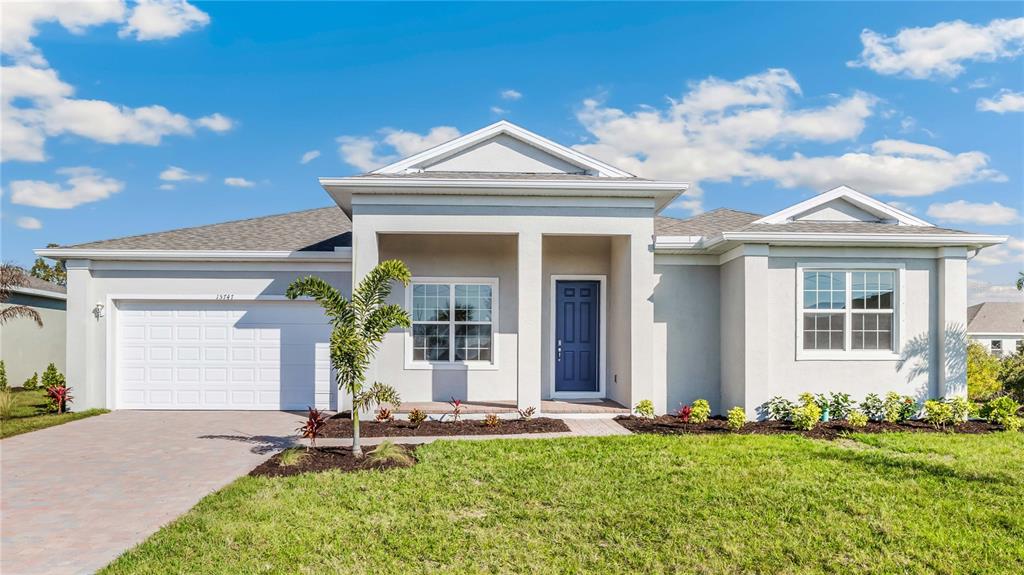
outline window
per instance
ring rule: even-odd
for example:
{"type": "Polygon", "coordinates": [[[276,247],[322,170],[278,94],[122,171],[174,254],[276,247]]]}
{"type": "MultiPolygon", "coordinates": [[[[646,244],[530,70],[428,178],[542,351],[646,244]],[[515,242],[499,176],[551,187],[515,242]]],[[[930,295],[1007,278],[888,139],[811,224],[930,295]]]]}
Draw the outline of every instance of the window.
{"type": "Polygon", "coordinates": [[[1002,340],[990,340],[990,354],[997,356],[1002,356],[1003,349],[1002,346],[1002,340]]]}
{"type": "Polygon", "coordinates": [[[895,352],[895,305],[897,270],[858,270],[798,269],[802,279],[802,296],[800,349],[810,357],[816,352],[824,351],[857,352],[895,352]]]}
{"type": "Polygon", "coordinates": [[[428,362],[434,364],[451,364],[467,362],[492,363],[494,358],[493,334],[495,326],[496,280],[468,281],[414,280],[411,289],[412,340],[411,357],[414,362],[428,362]]]}

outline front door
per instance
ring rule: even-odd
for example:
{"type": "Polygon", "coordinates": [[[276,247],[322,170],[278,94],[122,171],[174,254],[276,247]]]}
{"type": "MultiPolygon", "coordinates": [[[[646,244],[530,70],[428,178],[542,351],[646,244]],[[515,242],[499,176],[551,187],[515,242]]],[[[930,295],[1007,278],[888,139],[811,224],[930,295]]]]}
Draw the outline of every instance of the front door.
{"type": "Polygon", "coordinates": [[[555,378],[555,393],[599,392],[599,335],[600,283],[596,281],[556,281],[555,311],[556,315],[555,378]]]}

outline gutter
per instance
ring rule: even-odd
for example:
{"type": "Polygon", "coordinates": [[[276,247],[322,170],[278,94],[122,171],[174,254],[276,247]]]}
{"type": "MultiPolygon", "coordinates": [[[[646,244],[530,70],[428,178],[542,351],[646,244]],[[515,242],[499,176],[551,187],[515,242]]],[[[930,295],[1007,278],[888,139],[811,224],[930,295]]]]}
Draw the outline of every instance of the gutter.
{"type": "Polygon", "coordinates": [[[283,262],[350,262],[352,258],[352,248],[335,248],[334,252],[230,250],[150,250],[59,248],[46,248],[33,251],[39,256],[55,260],[78,259],[100,260],[191,261],[283,262]]]}

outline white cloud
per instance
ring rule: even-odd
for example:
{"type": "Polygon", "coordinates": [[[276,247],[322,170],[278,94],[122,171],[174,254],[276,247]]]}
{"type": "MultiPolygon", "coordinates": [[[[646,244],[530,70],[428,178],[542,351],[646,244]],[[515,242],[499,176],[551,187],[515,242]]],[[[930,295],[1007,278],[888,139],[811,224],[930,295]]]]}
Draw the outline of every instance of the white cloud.
{"type": "Polygon", "coordinates": [[[161,185],[157,187],[161,190],[173,190],[177,188],[174,184],[166,183],[161,185]]]}
{"type": "Polygon", "coordinates": [[[1015,302],[1024,301],[1024,294],[1018,291],[1014,285],[1015,279],[1011,279],[1005,284],[995,284],[980,280],[968,279],[968,305],[973,305],[977,303],[992,301],[1002,301],[1015,302]]]}
{"type": "Polygon", "coordinates": [[[38,33],[38,25],[42,23],[57,22],[73,34],[83,34],[86,28],[112,22],[120,22],[125,18],[126,10],[124,3],[119,1],[102,1],[98,2],[5,2],[2,9],[3,18],[0,18],[0,51],[16,61],[44,67],[46,62],[40,51],[32,44],[32,40],[38,33]]]}
{"type": "Polygon", "coordinates": [[[256,184],[253,182],[241,177],[229,177],[224,179],[224,183],[229,186],[247,188],[254,187],[256,184]]]}
{"type": "Polygon", "coordinates": [[[101,171],[90,167],[69,167],[56,170],[58,175],[66,176],[65,184],[34,180],[21,180],[10,182],[9,187],[11,194],[11,202],[15,204],[54,209],[70,209],[82,204],[103,200],[123,190],[124,182],[104,176],[101,171]]]}
{"type": "Polygon", "coordinates": [[[170,166],[159,174],[159,179],[171,182],[177,182],[190,181],[201,182],[206,180],[207,176],[204,174],[193,173],[183,168],[176,166],[170,166]]]}
{"type": "Polygon", "coordinates": [[[1020,216],[1017,209],[994,202],[989,204],[968,202],[964,200],[959,200],[953,202],[932,204],[927,210],[927,215],[946,222],[965,223],[984,225],[1009,225],[1020,221],[1020,216]]]}
{"type": "Polygon", "coordinates": [[[300,164],[307,164],[321,155],[321,152],[318,150],[311,150],[304,153],[300,159],[300,164]]]}
{"type": "Polygon", "coordinates": [[[979,251],[970,261],[970,263],[982,266],[998,266],[1007,264],[1024,265],[1024,240],[1019,239],[1011,236],[1006,243],[985,248],[979,251]]]}
{"type": "Polygon", "coordinates": [[[493,114],[500,115],[504,115],[508,113],[509,111],[505,109],[498,106],[492,106],[491,108],[490,106],[490,110],[493,114]]]}
{"type": "Polygon", "coordinates": [[[695,184],[687,194],[691,211],[700,207],[692,201],[699,198],[701,182],[770,181],[780,187],[824,190],[845,184],[867,193],[895,196],[925,196],[968,182],[1005,179],[1002,174],[989,168],[987,155],[974,151],[955,154],[939,148],[904,140],[885,139],[836,155],[809,156],[796,151],[785,157],[778,150],[806,143],[856,142],[879,101],[872,95],[860,92],[844,97],[834,97],[827,105],[799,109],[793,102],[802,93],[799,85],[787,70],[775,69],[733,81],[711,78],[692,84],[679,100],[669,100],[664,109],[644,106],[630,113],[593,99],[584,101],[576,116],[593,137],[593,143],[577,145],[577,149],[642,176],[659,179],[683,179],[695,184]]]}
{"type": "Polygon", "coordinates": [[[42,228],[42,222],[36,218],[27,216],[24,216],[17,219],[16,223],[19,228],[30,230],[37,230],[42,228]]]}
{"type": "Polygon", "coordinates": [[[229,131],[234,127],[235,123],[233,120],[219,113],[214,113],[214,114],[197,119],[195,123],[199,126],[203,127],[215,132],[221,133],[229,131]]]}
{"type": "Polygon", "coordinates": [[[953,78],[964,71],[964,63],[976,61],[987,62],[1003,59],[1014,58],[1024,53],[1024,18],[1010,19],[996,19],[985,25],[970,24],[961,20],[942,22],[931,27],[901,29],[895,36],[887,37],[868,29],[863,30],[860,37],[863,47],[860,60],[848,62],[850,67],[867,67],[878,73],[886,75],[902,75],[919,79],[942,77],[953,78]]]}
{"type": "Polygon", "coordinates": [[[905,202],[897,201],[889,201],[888,204],[898,209],[911,214],[916,212],[915,207],[905,202]]]}
{"type": "Polygon", "coordinates": [[[977,101],[977,110],[982,111],[993,112],[1001,114],[1008,112],[1024,112],[1024,92],[1015,92],[1003,89],[993,98],[982,98],[977,101]]]}
{"type": "Polygon", "coordinates": [[[522,93],[516,90],[512,89],[505,89],[500,92],[500,96],[503,100],[514,101],[521,99],[523,95],[522,93]]]}
{"type": "Polygon", "coordinates": [[[210,21],[209,15],[183,0],[138,0],[126,22],[119,32],[119,36],[124,37],[134,36],[139,41],[165,39],[179,36],[186,32],[206,26],[210,21]]]}
{"type": "Polygon", "coordinates": [[[388,128],[379,131],[384,136],[379,139],[360,136],[339,136],[336,140],[339,145],[338,152],[343,161],[361,170],[369,171],[448,141],[458,137],[460,133],[456,128],[448,126],[438,126],[430,129],[427,135],[388,128]],[[380,148],[386,148],[391,150],[382,153],[380,148]]]}

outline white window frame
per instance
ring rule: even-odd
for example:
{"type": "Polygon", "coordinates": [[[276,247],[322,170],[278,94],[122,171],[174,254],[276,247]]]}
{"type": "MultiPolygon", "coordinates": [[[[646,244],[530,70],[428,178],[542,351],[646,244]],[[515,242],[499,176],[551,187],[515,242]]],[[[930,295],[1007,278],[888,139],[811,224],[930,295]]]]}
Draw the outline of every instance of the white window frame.
{"type": "Polygon", "coordinates": [[[413,286],[417,284],[449,285],[449,322],[413,322],[443,324],[447,323],[450,327],[449,340],[449,361],[413,360],[413,328],[407,329],[405,339],[405,369],[420,370],[495,370],[499,368],[499,339],[498,335],[499,317],[499,281],[497,277],[414,277],[405,292],[405,308],[412,316],[413,310],[413,286]],[[455,285],[488,285],[491,289],[491,322],[458,322],[454,321],[455,285]],[[455,324],[479,324],[484,325],[491,324],[491,360],[459,361],[455,360],[455,324]]]}
{"type": "MultiPolygon", "coordinates": [[[[796,357],[797,361],[814,360],[839,360],[843,361],[876,360],[894,361],[899,359],[903,346],[905,315],[905,264],[888,262],[878,263],[798,262],[796,266],[795,331],[796,357]],[[893,350],[852,350],[852,315],[859,310],[852,310],[852,283],[850,279],[850,272],[880,272],[883,271],[894,271],[893,322],[893,350]],[[845,307],[830,312],[844,314],[844,348],[840,350],[807,350],[803,348],[804,284],[804,271],[833,272],[842,272],[847,273],[845,307]]],[[[873,310],[861,310],[867,314],[873,310]]],[[[816,310],[826,313],[830,310],[816,310]]]]}
{"type": "Polygon", "coordinates": [[[1002,357],[1004,352],[1003,347],[1003,340],[999,339],[990,339],[989,342],[989,354],[998,357],[1002,357]]]}

